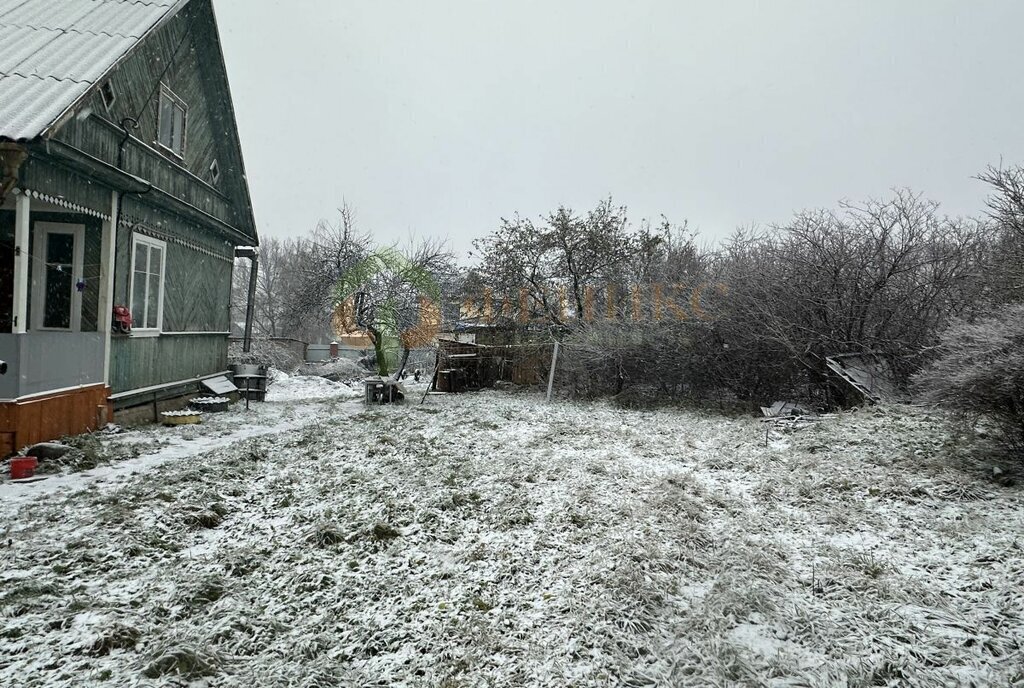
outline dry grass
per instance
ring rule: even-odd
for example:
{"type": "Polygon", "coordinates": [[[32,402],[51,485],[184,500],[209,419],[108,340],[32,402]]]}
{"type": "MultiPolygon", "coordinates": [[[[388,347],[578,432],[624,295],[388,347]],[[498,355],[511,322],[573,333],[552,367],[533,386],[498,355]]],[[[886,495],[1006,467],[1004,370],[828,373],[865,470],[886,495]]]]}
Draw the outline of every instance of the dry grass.
{"type": "Polygon", "coordinates": [[[794,432],[770,432],[768,446],[759,422],[668,410],[641,413],[599,405],[544,405],[530,395],[431,398],[430,414],[399,405],[354,414],[344,408],[308,427],[155,469],[110,487],[90,487],[20,504],[6,531],[15,544],[7,550],[0,597],[0,683],[15,685],[160,685],[209,679],[210,685],[389,686],[966,685],[1021,685],[1024,614],[1021,489],[995,480],[984,453],[956,454],[936,419],[911,409],[873,410],[843,416],[794,432]]]}

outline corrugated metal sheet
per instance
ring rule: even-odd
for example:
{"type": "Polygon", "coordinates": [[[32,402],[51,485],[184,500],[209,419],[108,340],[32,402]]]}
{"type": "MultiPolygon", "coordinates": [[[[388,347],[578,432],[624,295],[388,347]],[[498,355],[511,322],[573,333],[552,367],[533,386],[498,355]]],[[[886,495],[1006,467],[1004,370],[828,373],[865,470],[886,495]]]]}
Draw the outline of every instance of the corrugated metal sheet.
{"type": "Polygon", "coordinates": [[[18,140],[34,138],[47,129],[150,29],[174,8],[188,0],[0,0],[0,137],[18,140]]]}

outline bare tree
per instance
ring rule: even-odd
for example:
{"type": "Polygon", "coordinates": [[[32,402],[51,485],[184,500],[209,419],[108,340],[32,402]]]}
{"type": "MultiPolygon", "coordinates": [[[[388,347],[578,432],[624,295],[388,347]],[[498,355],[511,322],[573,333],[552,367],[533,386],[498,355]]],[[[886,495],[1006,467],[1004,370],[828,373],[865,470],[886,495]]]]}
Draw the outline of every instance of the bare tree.
{"type": "Polygon", "coordinates": [[[980,292],[985,234],[984,223],[938,216],[937,205],[907,191],[898,191],[890,200],[841,205],[839,211],[820,210],[801,213],[791,222],[759,236],[737,236],[721,253],[719,268],[728,288],[728,298],[722,299],[714,318],[714,330],[727,352],[724,357],[734,370],[750,372],[749,392],[766,386],[781,394],[785,387],[807,382],[819,386],[825,379],[824,357],[843,352],[880,352],[899,364],[903,379],[923,363],[922,354],[928,351],[950,319],[973,307],[980,292]]]}
{"type": "Polygon", "coordinates": [[[401,250],[391,247],[376,249],[343,273],[332,286],[335,309],[341,313],[341,325],[352,331],[367,331],[373,342],[378,373],[383,377],[395,370],[396,376],[402,372],[412,348],[429,344],[440,330],[441,309],[445,296],[442,285],[450,284],[455,272],[454,258],[441,241],[425,240],[401,250]]]}
{"type": "Polygon", "coordinates": [[[992,239],[987,298],[995,304],[1024,300],[1024,167],[1016,166],[1007,168],[990,166],[976,178],[990,185],[991,193],[986,202],[989,214],[994,223],[995,234],[992,239]]]}
{"type": "Polygon", "coordinates": [[[339,221],[334,223],[322,219],[309,238],[302,243],[295,261],[297,274],[301,279],[290,301],[291,327],[293,331],[305,333],[312,340],[334,336],[331,324],[336,304],[334,287],[344,274],[367,257],[372,247],[372,241],[369,234],[357,230],[355,223],[355,211],[347,202],[339,210],[339,221]]]}
{"type": "Polygon", "coordinates": [[[639,256],[654,253],[662,239],[652,234],[647,226],[636,229],[629,225],[625,208],[615,206],[609,198],[582,217],[563,206],[548,215],[540,225],[516,215],[512,220],[503,219],[497,232],[473,243],[480,260],[475,275],[500,298],[512,302],[529,319],[541,318],[556,326],[566,326],[570,320],[580,318],[594,307],[594,298],[598,290],[606,289],[605,298],[612,298],[607,285],[621,281],[629,273],[632,261],[639,256]]]}

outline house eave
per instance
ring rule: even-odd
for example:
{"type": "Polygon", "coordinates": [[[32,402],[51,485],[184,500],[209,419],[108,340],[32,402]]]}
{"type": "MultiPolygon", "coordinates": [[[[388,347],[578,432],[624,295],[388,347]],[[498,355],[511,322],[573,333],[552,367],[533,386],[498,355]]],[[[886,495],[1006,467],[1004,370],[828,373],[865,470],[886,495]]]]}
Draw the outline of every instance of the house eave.
{"type": "Polygon", "coordinates": [[[229,237],[234,245],[251,245],[254,238],[244,231],[194,206],[155,186],[149,181],[128,173],[79,149],[58,140],[51,139],[40,142],[34,149],[41,151],[49,158],[70,170],[98,181],[114,190],[126,193],[152,195],[155,203],[188,220],[215,230],[229,237]]]}

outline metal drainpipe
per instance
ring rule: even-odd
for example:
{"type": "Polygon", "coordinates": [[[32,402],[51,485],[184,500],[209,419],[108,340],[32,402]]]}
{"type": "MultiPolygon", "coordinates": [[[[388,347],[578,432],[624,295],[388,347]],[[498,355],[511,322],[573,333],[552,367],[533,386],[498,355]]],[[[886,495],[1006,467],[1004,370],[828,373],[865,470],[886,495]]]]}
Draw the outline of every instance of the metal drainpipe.
{"type": "Polygon", "coordinates": [[[247,353],[251,351],[252,331],[254,319],[255,297],[257,283],[258,269],[258,253],[256,248],[252,247],[238,247],[235,253],[236,257],[248,258],[250,261],[250,274],[248,288],[245,328],[243,340],[243,353],[247,353]]]}

